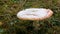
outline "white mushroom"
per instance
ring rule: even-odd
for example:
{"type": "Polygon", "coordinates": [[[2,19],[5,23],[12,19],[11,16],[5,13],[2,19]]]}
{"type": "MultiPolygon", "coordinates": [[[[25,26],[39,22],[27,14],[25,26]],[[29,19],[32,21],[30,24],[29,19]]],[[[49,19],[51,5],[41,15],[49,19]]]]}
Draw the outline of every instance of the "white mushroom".
{"type": "Polygon", "coordinates": [[[40,24],[36,24],[39,23],[37,21],[46,19],[47,18],[51,17],[53,13],[50,9],[40,8],[29,8],[18,12],[17,15],[18,18],[24,20],[32,20],[36,22],[37,23],[33,23],[33,26],[36,26],[37,29],[39,25],[40,24]]]}
{"type": "Polygon", "coordinates": [[[28,8],[30,9],[21,10],[23,11],[18,12],[17,16],[19,19],[28,20],[42,20],[46,18],[49,18],[53,13],[50,9],[38,8],[28,8]]]}

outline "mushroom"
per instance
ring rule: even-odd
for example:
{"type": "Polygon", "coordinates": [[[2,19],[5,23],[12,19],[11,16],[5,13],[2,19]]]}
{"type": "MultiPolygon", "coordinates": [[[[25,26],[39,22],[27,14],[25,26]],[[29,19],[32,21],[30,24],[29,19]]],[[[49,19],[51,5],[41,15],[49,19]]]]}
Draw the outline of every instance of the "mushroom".
{"type": "Polygon", "coordinates": [[[34,21],[33,23],[33,27],[34,25],[36,30],[38,28],[40,24],[39,25],[39,21],[46,19],[52,16],[53,12],[52,10],[43,8],[29,8],[18,12],[17,15],[18,18],[24,20],[30,20],[34,21]]]}

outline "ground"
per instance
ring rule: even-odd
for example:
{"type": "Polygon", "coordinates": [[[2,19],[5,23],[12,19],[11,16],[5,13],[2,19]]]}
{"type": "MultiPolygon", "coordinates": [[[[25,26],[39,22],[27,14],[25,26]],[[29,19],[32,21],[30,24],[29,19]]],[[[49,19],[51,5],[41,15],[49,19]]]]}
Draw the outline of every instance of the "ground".
{"type": "Polygon", "coordinates": [[[60,34],[60,0],[0,0],[0,34],[60,34]],[[22,20],[18,19],[16,15],[17,15],[18,12],[24,9],[26,9],[27,8],[46,8],[50,9],[54,12],[53,16],[48,19],[38,22],[40,23],[40,27],[39,28],[38,33],[32,29],[34,29],[33,25],[32,27],[32,22],[34,21],[22,20]]]}

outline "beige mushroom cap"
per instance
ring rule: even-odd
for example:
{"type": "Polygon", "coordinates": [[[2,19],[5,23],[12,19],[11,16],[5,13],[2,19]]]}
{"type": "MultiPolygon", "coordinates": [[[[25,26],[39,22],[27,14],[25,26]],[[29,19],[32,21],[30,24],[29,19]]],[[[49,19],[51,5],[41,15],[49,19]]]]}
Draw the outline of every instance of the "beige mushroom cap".
{"type": "Polygon", "coordinates": [[[30,9],[26,9],[18,12],[17,15],[18,18],[24,20],[43,20],[52,16],[53,12],[49,9],[41,8],[28,8],[30,9]]]}

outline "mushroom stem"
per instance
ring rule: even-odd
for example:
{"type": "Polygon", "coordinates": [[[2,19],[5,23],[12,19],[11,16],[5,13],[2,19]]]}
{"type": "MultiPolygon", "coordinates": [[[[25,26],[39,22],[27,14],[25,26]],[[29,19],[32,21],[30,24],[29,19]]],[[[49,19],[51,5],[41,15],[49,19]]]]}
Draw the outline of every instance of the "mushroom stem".
{"type": "Polygon", "coordinates": [[[35,26],[34,30],[38,30],[40,25],[39,22],[40,21],[34,21],[33,24],[34,28],[35,26]]]}

